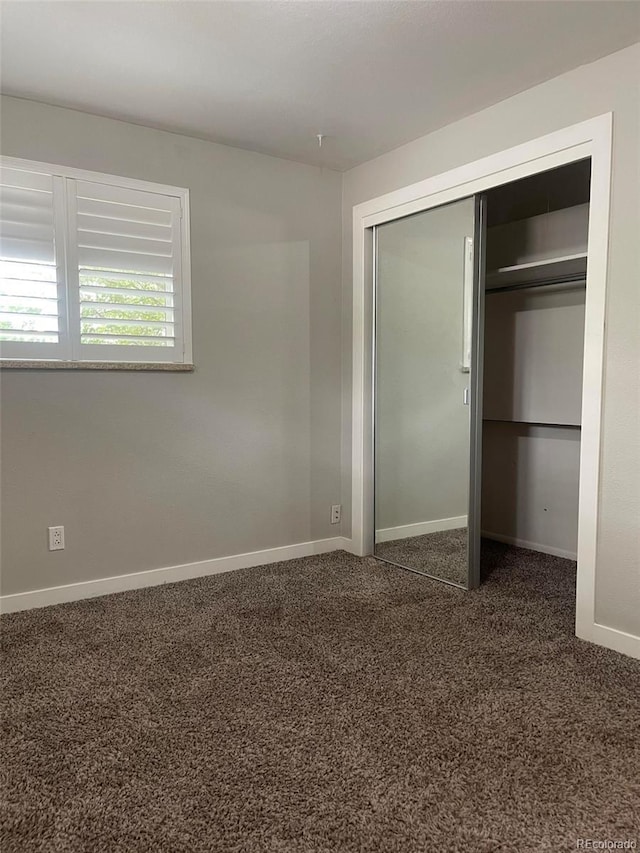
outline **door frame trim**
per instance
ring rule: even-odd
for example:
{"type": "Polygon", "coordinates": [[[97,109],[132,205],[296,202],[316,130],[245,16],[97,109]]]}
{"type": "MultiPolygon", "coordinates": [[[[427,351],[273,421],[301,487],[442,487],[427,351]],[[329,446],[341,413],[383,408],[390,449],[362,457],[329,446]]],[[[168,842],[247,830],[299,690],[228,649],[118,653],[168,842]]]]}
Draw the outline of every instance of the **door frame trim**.
{"type": "Polygon", "coordinates": [[[352,444],[352,552],[362,556],[373,552],[373,409],[372,376],[373,249],[372,232],[374,226],[484,192],[494,187],[582,159],[591,157],[591,185],[585,323],[577,565],[576,634],[585,640],[620,648],[604,627],[595,621],[595,594],[604,356],[605,315],[609,232],[613,115],[607,113],[538,138],[354,206],[353,211],[352,444]]]}

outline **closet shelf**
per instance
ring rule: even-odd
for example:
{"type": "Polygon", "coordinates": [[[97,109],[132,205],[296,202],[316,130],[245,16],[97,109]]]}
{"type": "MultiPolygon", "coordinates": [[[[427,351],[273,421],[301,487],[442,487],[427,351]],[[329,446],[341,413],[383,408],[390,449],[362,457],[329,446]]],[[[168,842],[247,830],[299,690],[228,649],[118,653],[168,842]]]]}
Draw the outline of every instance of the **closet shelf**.
{"type": "Polygon", "coordinates": [[[586,277],[587,259],[587,253],[580,253],[504,267],[486,273],[486,291],[515,287],[540,286],[547,284],[558,284],[566,281],[567,283],[579,281],[586,277]]]}

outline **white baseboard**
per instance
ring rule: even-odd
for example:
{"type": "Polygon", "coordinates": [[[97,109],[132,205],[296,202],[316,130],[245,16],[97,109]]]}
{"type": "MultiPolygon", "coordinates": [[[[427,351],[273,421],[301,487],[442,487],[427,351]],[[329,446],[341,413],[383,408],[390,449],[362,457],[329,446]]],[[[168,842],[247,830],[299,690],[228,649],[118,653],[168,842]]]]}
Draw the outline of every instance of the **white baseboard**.
{"type": "Polygon", "coordinates": [[[581,639],[596,644],[640,660],[640,637],[606,626],[594,622],[583,626],[577,626],[576,635],[581,639]]]}
{"type": "Polygon", "coordinates": [[[122,575],[0,596],[0,613],[8,613],[42,607],[120,592],[206,576],[303,557],[344,549],[349,551],[352,541],[344,537],[330,538],[180,565],[154,569],[122,575]]]}
{"type": "Polygon", "coordinates": [[[481,534],[483,538],[490,539],[507,544],[511,544],[519,547],[569,559],[569,560],[577,561],[577,555],[575,551],[570,551],[550,546],[496,533],[486,531],[482,530],[481,534]]]}
{"type": "Polygon", "coordinates": [[[463,528],[467,526],[467,515],[462,516],[439,519],[395,527],[376,530],[375,536],[377,542],[385,542],[454,529],[463,528]]]}
{"type": "Polygon", "coordinates": [[[348,537],[342,537],[342,544],[341,548],[349,553],[359,557],[352,538],[348,537]]]}

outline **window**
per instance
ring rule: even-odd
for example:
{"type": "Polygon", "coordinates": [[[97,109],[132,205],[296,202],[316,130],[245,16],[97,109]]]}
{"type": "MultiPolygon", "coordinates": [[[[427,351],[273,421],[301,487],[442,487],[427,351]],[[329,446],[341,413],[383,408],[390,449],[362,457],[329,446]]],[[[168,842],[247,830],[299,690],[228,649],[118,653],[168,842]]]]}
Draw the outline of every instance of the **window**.
{"type": "Polygon", "coordinates": [[[76,362],[158,362],[187,363],[191,361],[189,270],[188,190],[163,186],[11,158],[0,159],[0,357],[13,360],[31,359],[76,362]]]}

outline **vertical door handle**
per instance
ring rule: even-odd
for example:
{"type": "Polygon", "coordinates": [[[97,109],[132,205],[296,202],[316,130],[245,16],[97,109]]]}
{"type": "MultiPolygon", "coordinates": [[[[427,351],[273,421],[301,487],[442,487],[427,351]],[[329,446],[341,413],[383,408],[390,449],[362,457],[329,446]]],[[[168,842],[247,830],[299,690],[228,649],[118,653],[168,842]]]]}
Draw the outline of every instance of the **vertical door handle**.
{"type": "Polygon", "coordinates": [[[474,270],[474,253],[473,238],[465,236],[464,243],[463,292],[462,345],[461,372],[470,373],[472,353],[473,298],[474,270]]]}

